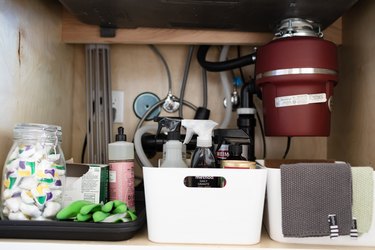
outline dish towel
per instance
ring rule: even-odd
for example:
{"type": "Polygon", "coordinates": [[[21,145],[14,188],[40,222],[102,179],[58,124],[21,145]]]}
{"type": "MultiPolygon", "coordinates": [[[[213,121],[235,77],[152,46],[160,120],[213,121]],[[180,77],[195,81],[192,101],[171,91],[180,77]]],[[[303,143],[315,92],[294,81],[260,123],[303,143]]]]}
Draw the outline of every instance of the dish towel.
{"type": "Polygon", "coordinates": [[[357,229],[358,233],[367,233],[371,226],[372,221],[373,203],[373,167],[352,167],[353,196],[353,205],[352,209],[353,217],[356,218],[357,224],[357,229]]]}
{"type": "Polygon", "coordinates": [[[328,236],[331,232],[329,222],[328,224],[329,215],[335,215],[335,223],[338,227],[338,235],[349,235],[352,223],[352,203],[351,168],[349,164],[343,163],[299,163],[297,164],[284,164],[280,166],[281,174],[282,217],[282,228],[284,237],[305,237],[328,236]]]}

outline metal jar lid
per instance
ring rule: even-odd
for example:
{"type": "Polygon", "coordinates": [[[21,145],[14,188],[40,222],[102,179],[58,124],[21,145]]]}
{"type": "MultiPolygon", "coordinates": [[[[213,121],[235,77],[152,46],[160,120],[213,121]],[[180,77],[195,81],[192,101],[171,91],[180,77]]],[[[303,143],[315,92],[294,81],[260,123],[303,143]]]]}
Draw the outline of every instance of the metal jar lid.
{"type": "Polygon", "coordinates": [[[256,168],[256,164],[254,161],[236,160],[222,160],[221,163],[221,167],[227,169],[254,169],[256,168]]]}

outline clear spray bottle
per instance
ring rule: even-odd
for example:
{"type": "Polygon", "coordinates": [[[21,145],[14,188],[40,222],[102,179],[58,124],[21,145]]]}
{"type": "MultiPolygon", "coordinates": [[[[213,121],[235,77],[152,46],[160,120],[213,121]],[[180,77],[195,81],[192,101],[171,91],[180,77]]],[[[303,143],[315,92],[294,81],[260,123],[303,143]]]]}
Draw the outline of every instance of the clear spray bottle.
{"type": "MultiPolygon", "coordinates": [[[[198,134],[197,141],[197,146],[192,156],[191,165],[192,168],[214,168],[216,167],[214,155],[212,151],[212,132],[217,123],[211,120],[192,120],[184,119],[181,124],[186,128],[186,136],[184,142],[184,144],[188,143],[191,139],[194,134],[198,134]]],[[[197,176],[191,177],[188,181],[188,185],[191,187],[220,187],[220,181],[219,177],[207,176],[197,176]]]]}
{"type": "Polygon", "coordinates": [[[180,136],[181,118],[163,117],[159,117],[155,120],[158,122],[158,127],[157,134],[159,134],[162,128],[166,128],[168,134],[167,137],[167,141],[164,145],[165,156],[162,163],[161,163],[160,167],[166,167],[187,168],[188,166],[183,158],[183,145],[180,140],[180,136]]]}

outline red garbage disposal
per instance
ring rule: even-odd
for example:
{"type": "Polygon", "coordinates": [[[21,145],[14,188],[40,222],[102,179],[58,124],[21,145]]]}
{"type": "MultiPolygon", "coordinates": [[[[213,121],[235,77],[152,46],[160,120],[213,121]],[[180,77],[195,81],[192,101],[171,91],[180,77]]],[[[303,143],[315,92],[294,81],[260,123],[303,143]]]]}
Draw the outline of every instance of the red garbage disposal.
{"type": "Polygon", "coordinates": [[[330,124],[331,106],[334,87],[337,83],[338,78],[337,49],[335,44],[317,37],[292,37],[276,39],[264,46],[259,48],[257,52],[256,70],[256,82],[262,91],[265,132],[266,136],[329,136],[330,132],[330,124]]]}

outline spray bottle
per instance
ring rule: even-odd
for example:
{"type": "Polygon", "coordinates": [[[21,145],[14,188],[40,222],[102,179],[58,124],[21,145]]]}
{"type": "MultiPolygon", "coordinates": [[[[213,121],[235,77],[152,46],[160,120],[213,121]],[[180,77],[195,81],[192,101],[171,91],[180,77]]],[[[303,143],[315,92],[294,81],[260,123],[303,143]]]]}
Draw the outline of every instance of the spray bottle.
{"type": "MultiPolygon", "coordinates": [[[[187,120],[182,120],[182,124],[186,129],[186,138],[185,136],[184,144],[188,143],[191,139],[194,134],[198,134],[197,141],[197,146],[192,156],[191,165],[192,168],[214,168],[216,167],[214,154],[211,149],[212,147],[212,132],[217,123],[211,120],[189,120],[185,119],[187,120]]],[[[219,177],[205,176],[197,176],[193,177],[189,177],[188,184],[191,187],[219,187],[220,181],[219,177]]]]}
{"type": "Polygon", "coordinates": [[[181,118],[159,117],[154,120],[158,122],[158,128],[157,133],[158,135],[163,127],[167,129],[167,141],[164,145],[163,150],[163,161],[159,167],[169,167],[186,168],[188,167],[186,163],[183,159],[183,146],[180,140],[180,136],[181,118]]]}

